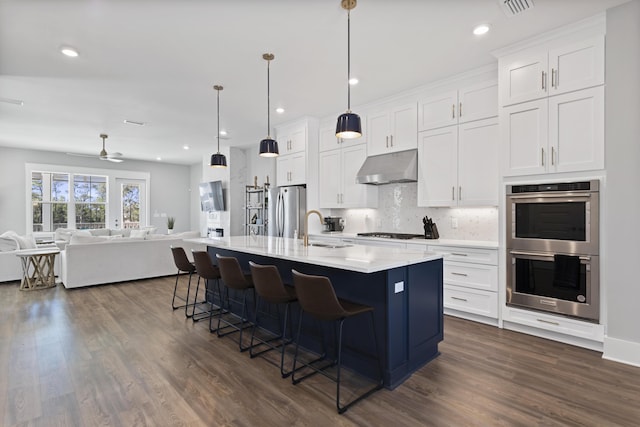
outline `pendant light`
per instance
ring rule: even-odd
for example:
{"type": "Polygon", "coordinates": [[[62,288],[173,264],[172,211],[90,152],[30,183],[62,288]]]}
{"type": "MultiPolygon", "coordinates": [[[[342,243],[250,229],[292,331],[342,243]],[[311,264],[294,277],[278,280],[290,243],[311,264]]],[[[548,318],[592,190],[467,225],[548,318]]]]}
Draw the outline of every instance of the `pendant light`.
{"type": "Polygon", "coordinates": [[[350,84],[349,82],[351,78],[350,73],[350,11],[357,6],[357,0],[341,0],[341,4],[342,8],[347,10],[348,22],[348,32],[347,49],[348,57],[347,66],[348,106],[346,112],[340,115],[337,120],[336,131],[336,137],[347,139],[352,139],[362,137],[361,120],[359,116],[351,111],[350,106],[350,84]]]}
{"type": "Polygon", "coordinates": [[[279,155],[278,144],[276,140],[270,137],[270,80],[269,67],[270,61],[274,59],[274,55],[270,53],[264,53],[263,57],[267,62],[267,111],[268,115],[267,126],[267,137],[260,141],[259,155],[263,157],[275,157],[279,155]]]}
{"type": "Polygon", "coordinates": [[[226,168],[227,164],[226,157],[220,153],[220,99],[220,91],[223,90],[223,87],[219,85],[214,85],[213,87],[217,92],[217,152],[211,156],[210,166],[216,168],[226,168]]]}

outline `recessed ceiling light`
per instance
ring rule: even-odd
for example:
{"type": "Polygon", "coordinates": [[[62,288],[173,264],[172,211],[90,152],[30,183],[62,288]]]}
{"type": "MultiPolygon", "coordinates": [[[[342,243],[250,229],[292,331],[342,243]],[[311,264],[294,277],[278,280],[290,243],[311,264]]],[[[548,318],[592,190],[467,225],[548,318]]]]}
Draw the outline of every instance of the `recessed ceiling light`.
{"type": "Polygon", "coordinates": [[[280,114],[284,113],[285,112],[284,108],[280,107],[278,107],[277,109],[276,107],[276,112],[280,114]]]}
{"type": "Polygon", "coordinates": [[[473,34],[476,35],[481,35],[486,34],[489,30],[490,29],[489,25],[485,24],[483,24],[476,26],[473,30],[473,34]]]}
{"type": "Polygon", "coordinates": [[[144,126],[145,124],[145,122],[135,121],[126,119],[122,121],[126,124],[128,124],[140,126],[144,126]]]}
{"type": "Polygon", "coordinates": [[[225,130],[220,130],[219,134],[222,136],[226,136],[227,135],[227,131],[225,130]]]}
{"type": "Polygon", "coordinates": [[[66,46],[64,46],[60,48],[60,52],[66,56],[71,57],[78,57],[79,55],[78,51],[76,49],[66,46]]]}
{"type": "Polygon", "coordinates": [[[161,161],[163,159],[160,157],[156,157],[157,162],[158,161],[161,161]]]}
{"type": "Polygon", "coordinates": [[[349,79],[348,83],[351,85],[355,85],[359,83],[359,82],[358,78],[353,77],[349,79]]]}
{"type": "Polygon", "coordinates": [[[191,148],[187,145],[184,145],[183,148],[184,150],[188,150],[191,148]]]}
{"type": "Polygon", "coordinates": [[[24,102],[22,100],[6,98],[0,98],[0,102],[5,103],[21,106],[25,105],[24,104],[24,102]]]}

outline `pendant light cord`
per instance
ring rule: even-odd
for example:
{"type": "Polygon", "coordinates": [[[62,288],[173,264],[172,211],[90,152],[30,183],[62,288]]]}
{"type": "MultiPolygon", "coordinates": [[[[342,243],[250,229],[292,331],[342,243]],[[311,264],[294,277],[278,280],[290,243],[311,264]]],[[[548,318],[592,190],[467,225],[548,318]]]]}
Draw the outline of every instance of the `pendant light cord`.
{"type": "Polygon", "coordinates": [[[271,139],[270,138],[270,60],[267,59],[267,111],[268,115],[267,130],[267,138],[271,139]]]}
{"type": "Polygon", "coordinates": [[[348,107],[347,111],[349,112],[351,111],[350,106],[350,85],[351,87],[350,80],[350,10],[348,10],[348,68],[348,81],[347,79],[348,87],[348,107]]]}
{"type": "Polygon", "coordinates": [[[218,88],[217,93],[217,153],[220,154],[219,146],[220,134],[220,116],[219,99],[220,91],[218,88]]]}

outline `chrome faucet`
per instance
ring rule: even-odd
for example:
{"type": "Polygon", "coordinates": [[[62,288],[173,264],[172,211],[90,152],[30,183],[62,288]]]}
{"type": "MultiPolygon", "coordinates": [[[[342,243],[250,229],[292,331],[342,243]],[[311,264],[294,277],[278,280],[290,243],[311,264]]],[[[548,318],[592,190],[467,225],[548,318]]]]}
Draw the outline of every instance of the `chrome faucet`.
{"type": "Polygon", "coordinates": [[[303,241],[303,246],[308,246],[309,244],[309,239],[308,220],[309,216],[313,213],[317,214],[320,220],[321,226],[324,222],[324,220],[322,214],[317,210],[308,210],[305,216],[305,233],[303,241]]]}

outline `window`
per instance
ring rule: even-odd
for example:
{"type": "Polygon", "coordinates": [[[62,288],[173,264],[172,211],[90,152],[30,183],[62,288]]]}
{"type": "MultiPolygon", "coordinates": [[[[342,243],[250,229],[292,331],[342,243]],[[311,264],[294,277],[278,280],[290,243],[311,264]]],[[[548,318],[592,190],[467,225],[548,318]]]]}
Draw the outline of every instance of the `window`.
{"type": "Polygon", "coordinates": [[[106,176],[80,175],[73,175],[65,173],[56,173],[33,171],[31,175],[32,232],[47,232],[54,231],[58,228],[76,228],[81,229],[104,228],[106,224],[107,194],[107,180],[106,176]],[[70,188],[74,189],[70,193],[70,188]]]}
{"type": "Polygon", "coordinates": [[[127,183],[121,185],[122,189],[121,199],[122,203],[122,227],[127,228],[140,229],[140,184],[127,183]]]}

